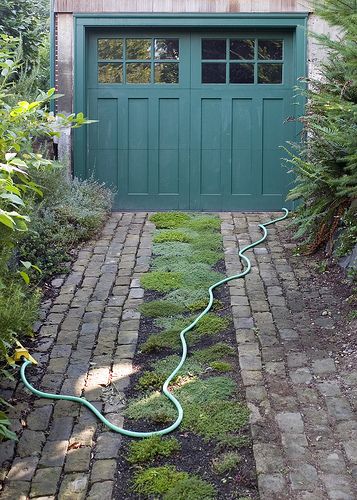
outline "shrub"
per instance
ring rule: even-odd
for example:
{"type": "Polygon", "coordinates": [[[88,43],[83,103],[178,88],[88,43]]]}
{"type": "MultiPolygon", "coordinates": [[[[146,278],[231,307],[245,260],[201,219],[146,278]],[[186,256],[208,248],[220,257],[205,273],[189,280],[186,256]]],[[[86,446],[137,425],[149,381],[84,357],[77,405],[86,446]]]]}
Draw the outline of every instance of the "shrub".
{"type": "Polygon", "coordinates": [[[212,500],[216,498],[216,490],[212,485],[196,476],[191,476],[177,482],[164,496],[164,500],[212,500]]]}
{"type": "Polygon", "coordinates": [[[180,444],[177,439],[173,437],[169,438],[162,438],[159,436],[154,436],[149,438],[138,441],[132,441],[129,445],[129,452],[127,458],[128,462],[138,464],[151,462],[158,457],[168,457],[179,451],[181,448],[180,444]]]}
{"type": "Polygon", "coordinates": [[[170,229],[179,227],[184,225],[188,221],[190,220],[190,216],[188,214],[181,212],[167,212],[163,213],[156,213],[150,217],[150,221],[154,223],[158,229],[170,229]]]}
{"type": "Polygon", "coordinates": [[[356,67],[357,47],[355,41],[357,37],[356,6],[355,0],[338,1],[334,0],[317,0],[315,4],[317,15],[339,30],[340,36],[337,40],[333,40],[327,35],[316,36],[320,45],[326,50],[327,57],[320,69],[320,77],[308,81],[308,90],[302,89],[302,94],[307,97],[308,104],[305,114],[301,119],[304,129],[302,136],[305,140],[298,144],[291,144],[289,162],[296,176],[296,186],[289,192],[289,200],[300,200],[294,222],[297,228],[295,237],[301,240],[306,253],[313,253],[327,243],[333,241],[334,235],[341,223],[341,219],[348,217],[353,210],[350,205],[357,195],[357,158],[356,135],[357,85],[356,67]]]}
{"type": "Polygon", "coordinates": [[[230,472],[236,468],[239,463],[240,463],[241,459],[240,455],[236,452],[231,451],[224,453],[217,457],[212,460],[212,468],[214,472],[220,475],[230,472]]]}
{"type": "Polygon", "coordinates": [[[167,292],[181,287],[183,283],[183,273],[179,272],[154,272],[156,271],[144,274],[141,279],[141,284],[144,289],[148,289],[157,291],[162,292],[167,292]]]}
{"type": "Polygon", "coordinates": [[[29,289],[25,284],[20,282],[14,278],[8,276],[4,281],[0,296],[0,362],[3,362],[9,348],[13,343],[15,338],[25,335],[31,335],[33,331],[33,325],[37,318],[40,299],[40,295],[39,291],[29,289]]]}
{"type": "Polygon", "coordinates": [[[22,259],[36,263],[42,271],[42,277],[46,278],[55,273],[66,271],[65,263],[71,260],[70,251],[82,241],[89,239],[100,229],[110,210],[112,201],[112,194],[110,190],[93,180],[80,181],[76,179],[72,180],[62,165],[55,164],[44,171],[35,172],[34,177],[38,185],[43,185],[43,200],[34,206],[32,214],[32,219],[29,232],[25,234],[19,246],[19,252],[22,259]]]}

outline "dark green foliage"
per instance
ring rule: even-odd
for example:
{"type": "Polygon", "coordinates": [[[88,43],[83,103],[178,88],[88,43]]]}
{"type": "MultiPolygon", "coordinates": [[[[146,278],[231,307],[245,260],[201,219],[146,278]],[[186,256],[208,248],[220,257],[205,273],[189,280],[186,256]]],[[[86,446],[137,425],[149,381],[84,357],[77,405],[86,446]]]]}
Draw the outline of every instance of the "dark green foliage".
{"type": "Polygon", "coordinates": [[[190,220],[190,216],[188,214],[180,212],[166,212],[164,213],[156,213],[150,217],[150,221],[153,222],[158,229],[170,229],[179,227],[183,225],[190,220]]]}
{"type": "Polygon", "coordinates": [[[169,301],[163,301],[157,300],[142,304],[139,309],[144,316],[156,318],[159,317],[167,317],[176,315],[184,312],[185,308],[184,306],[178,303],[173,302],[169,301]]]}
{"type": "Polygon", "coordinates": [[[162,495],[171,489],[181,480],[188,478],[189,474],[185,472],[177,471],[174,466],[164,466],[160,467],[155,467],[146,469],[138,472],[134,475],[133,486],[133,490],[137,493],[142,495],[146,498],[151,498],[151,495],[162,495]]]}
{"type": "Polygon", "coordinates": [[[343,226],[344,228],[338,240],[336,251],[336,256],[341,257],[347,255],[355,245],[357,241],[357,209],[350,209],[345,215],[342,220],[343,226]]]}
{"type": "Polygon", "coordinates": [[[238,453],[233,451],[222,453],[222,454],[213,459],[212,463],[212,467],[215,473],[221,475],[234,470],[240,462],[241,458],[238,453]]]}
{"type": "Polygon", "coordinates": [[[3,362],[8,350],[9,345],[13,344],[14,338],[32,334],[32,328],[34,323],[38,317],[39,309],[40,295],[39,291],[33,291],[18,279],[15,279],[8,275],[3,279],[2,287],[0,291],[0,362],[3,362]]]}
{"type": "MultiPolygon", "coordinates": [[[[356,120],[357,106],[357,9],[355,0],[319,0],[315,2],[318,16],[338,28],[341,34],[339,38],[334,40],[327,35],[315,36],[327,52],[327,59],[320,69],[321,75],[317,78],[309,81],[309,89],[301,92],[307,96],[308,103],[305,115],[301,120],[304,127],[303,137],[308,139],[298,145],[293,145],[289,161],[296,176],[296,186],[290,191],[289,198],[293,200],[301,200],[294,222],[297,228],[296,238],[301,238],[305,250],[311,254],[332,238],[342,219],[348,218],[351,213],[351,201],[357,197],[357,124],[356,120]]],[[[348,252],[350,248],[345,247],[343,251],[348,252]]],[[[356,218],[352,224],[356,227],[356,218]]]]}
{"type": "Polygon", "coordinates": [[[156,234],[154,238],[154,243],[177,242],[190,243],[192,240],[192,236],[190,236],[187,232],[180,230],[162,230],[156,234]]]}
{"type": "Polygon", "coordinates": [[[183,273],[179,272],[163,272],[155,271],[144,274],[141,279],[141,284],[144,289],[154,290],[161,292],[167,292],[179,288],[183,285],[183,273]]]}
{"type": "Polygon", "coordinates": [[[159,436],[152,436],[152,437],[138,441],[131,441],[129,445],[129,450],[127,460],[131,463],[139,464],[152,462],[156,457],[168,457],[180,450],[181,446],[177,439],[173,437],[167,438],[162,438],[159,436]]]}
{"type": "Polygon", "coordinates": [[[49,30],[50,4],[50,0],[1,0],[0,9],[0,32],[18,38],[22,38],[23,50],[23,56],[25,63],[31,66],[38,59],[41,48],[46,41],[49,30]]]}
{"type": "Polygon", "coordinates": [[[90,238],[99,230],[106,218],[111,208],[112,194],[108,189],[92,180],[80,181],[70,178],[64,167],[54,164],[51,168],[34,173],[34,180],[43,187],[43,198],[40,203],[34,204],[31,220],[30,231],[24,234],[19,246],[19,252],[22,260],[26,260],[38,266],[42,272],[42,278],[44,279],[57,272],[63,272],[67,269],[64,263],[71,260],[70,250],[81,242],[90,238]]]}
{"type": "Polygon", "coordinates": [[[212,485],[196,476],[192,476],[185,479],[178,481],[174,487],[167,492],[164,496],[164,500],[212,500],[216,498],[216,490],[212,485]]]}

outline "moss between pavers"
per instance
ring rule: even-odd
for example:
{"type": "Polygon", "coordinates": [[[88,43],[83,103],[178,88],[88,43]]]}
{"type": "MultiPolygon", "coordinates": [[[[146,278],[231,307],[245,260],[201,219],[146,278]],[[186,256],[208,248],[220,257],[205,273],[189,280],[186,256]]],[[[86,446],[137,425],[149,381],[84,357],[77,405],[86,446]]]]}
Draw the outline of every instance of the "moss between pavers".
{"type": "Polygon", "coordinates": [[[127,459],[130,463],[138,464],[143,463],[148,464],[158,457],[169,457],[180,450],[181,446],[177,439],[173,437],[166,438],[162,438],[158,436],[155,436],[139,441],[130,441],[127,459]]]}
{"type": "Polygon", "coordinates": [[[211,500],[216,497],[216,492],[213,486],[197,477],[186,472],[178,471],[174,466],[162,466],[149,468],[136,474],[133,481],[133,490],[141,495],[143,495],[147,498],[151,498],[159,494],[163,500],[211,500]]]}
{"type": "MultiPolygon", "coordinates": [[[[154,235],[153,258],[150,272],[143,276],[141,283],[144,288],[164,294],[162,299],[144,303],[141,307],[141,314],[152,319],[148,324],[151,329],[163,330],[151,334],[140,346],[142,354],[171,349],[177,353],[151,362],[137,381],[138,396],[130,401],[125,415],[134,420],[152,422],[162,427],[172,422],[177,417],[175,408],[159,391],[163,382],[180,361],[180,331],[189,325],[196,317],[191,313],[206,308],[208,301],[208,287],[225,277],[211,267],[224,258],[220,232],[220,220],[214,216],[176,213],[154,214],[150,219],[161,229],[154,235]]],[[[219,314],[212,311],[200,320],[193,330],[187,333],[186,338],[190,347],[190,356],[171,385],[171,390],[183,406],[185,416],[179,430],[192,433],[216,447],[219,458],[213,466],[217,475],[225,475],[238,464],[240,457],[236,450],[247,444],[247,439],[239,433],[248,426],[249,410],[238,400],[236,382],[229,376],[216,376],[220,372],[230,372],[236,360],[236,350],[221,341],[207,346],[213,337],[229,332],[231,320],[221,309],[222,303],[216,300],[214,305],[219,314]]],[[[163,465],[164,458],[172,462],[172,454],[181,453],[170,441],[157,437],[153,440],[129,445],[128,461],[134,464],[148,463],[158,465],[137,472],[132,483],[133,490],[144,498],[159,497],[168,500],[178,499],[207,500],[217,498],[217,493],[211,484],[172,465],[163,465]]]]}

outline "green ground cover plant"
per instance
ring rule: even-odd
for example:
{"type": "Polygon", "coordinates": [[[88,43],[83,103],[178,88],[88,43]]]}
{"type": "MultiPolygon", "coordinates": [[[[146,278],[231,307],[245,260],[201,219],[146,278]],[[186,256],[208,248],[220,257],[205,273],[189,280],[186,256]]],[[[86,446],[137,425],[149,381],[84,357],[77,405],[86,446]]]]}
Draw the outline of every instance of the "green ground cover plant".
{"type": "Polygon", "coordinates": [[[240,462],[241,461],[241,457],[238,453],[233,451],[229,451],[221,454],[212,460],[212,468],[217,474],[222,475],[235,469],[240,462]]]}
{"type": "Polygon", "coordinates": [[[129,450],[127,459],[131,463],[136,464],[152,462],[156,457],[168,457],[174,454],[181,449],[181,445],[177,439],[173,437],[165,438],[158,436],[154,436],[149,438],[138,441],[131,441],[129,445],[129,450]]]}
{"type": "Polygon", "coordinates": [[[159,467],[152,467],[136,473],[133,482],[133,490],[137,493],[142,495],[146,498],[156,498],[158,494],[164,500],[207,500],[214,499],[216,495],[214,487],[196,476],[188,474],[187,472],[179,471],[174,466],[163,466],[159,467]]]}
{"type": "MultiPolygon", "coordinates": [[[[131,399],[126,410],[127,417],[165,427],[176,418],[176,412],[171,403],[161,393],[162,384],[180,361],[180,332],[196,318],[195,313],[201,312],[209,302],[208,287],[225,277],[213,267],[224,257],[220,232],[220,220],[215,216],[203,214],[160,214],[150,217],[159,229],[154,235],[153,256],[150,270],[141,280],[143,288],[160,293],[161,298],[144,303],[141,307],[142,314],[149,318],[153,331],[139,347],[143,354],[165,351],[166,356],[150,362],[146,371],[138,378],[136,386],[137,396],[131,399]]],[[[231,326],[231,319],[220,300],[214,299],[214,309],[204,316],[186,336],[189,347],[189,357],[169,387],[184,407],[184,418],[179,430],[198,435],[203,441],[215,443],[221,460],[217,463],[218,475],[226,474],[235,468],[239,461],[238,449],[248,444],[244,434],[248,424],[249,411],[245,405],[239,401],[235,379],[230,376],[237,357],[237,351],[218,338],[220,334],[227,335],[231,326]]],[[[198,477],[179,470],[171,465],[163,465],[163,459],[170,461],[170,456],[159,455],[155,443],[152,447],[156,456],[146,460],[152,466],[137,473],[134,480],[134,490],[145,498],[208,500],[217,498],[217,493],[212,485],[198,477]]],[[[146,444],[139,448],[139,453],[146,452],[146,444]]],[[[132,458],[131,464],[139,463],[139,459],[132,458]]]]}

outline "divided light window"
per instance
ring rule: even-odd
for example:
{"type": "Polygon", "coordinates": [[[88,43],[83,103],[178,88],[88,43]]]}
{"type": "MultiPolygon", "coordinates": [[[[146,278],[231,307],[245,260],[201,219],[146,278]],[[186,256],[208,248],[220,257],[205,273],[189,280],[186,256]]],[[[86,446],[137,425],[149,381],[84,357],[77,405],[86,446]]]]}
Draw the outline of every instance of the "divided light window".
{"type": "Polygon", "coordinates": [[[283,80],[283,40],[271,39],[241,38],[202,39],[202,84],[281,84],[283,80]]]}
{"type": "Polygon", "coordinates": [[[179,84],[179,39],[175,38],[100,38],[97,45],[98,67],[98,82],[104,84],[179,84]]]}

